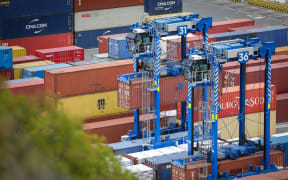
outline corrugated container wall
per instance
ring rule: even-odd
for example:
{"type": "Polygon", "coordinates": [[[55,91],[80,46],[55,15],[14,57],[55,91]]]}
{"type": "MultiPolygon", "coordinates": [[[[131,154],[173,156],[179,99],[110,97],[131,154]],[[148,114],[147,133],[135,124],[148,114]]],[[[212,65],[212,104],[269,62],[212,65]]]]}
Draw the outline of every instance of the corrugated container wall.
{"type": "Polygon", "coordinates": [[[182,0],[145,0],[145,13],[147,13],[150,15],[157,15],[162,14],[177,13],[182,12],[182,0]]]}
{"type": "Polygon", "coordinates": [[[0,19],[0,38],[1,40],[27,37],[45,35],[72,32],[73,30],[73,14],[71,13],[67,13],[65,14],[57,14],[51,15],[35,16],[21,17],[9,19],[0,19]]]}
{"type": "Polygon", "coordinates": [[[14,73],[14,78],[17,79],[22,79],[22,71],[24,68],[33,67],[42,66],[54,64],[53,62],[49,61],[37,61],[39,62],[34,62],[19,64],[13,65],[14,73]]]}
{"type": "Polygon", "coordinates": [[[0,17],[3,18],[19,17],[24,16],[34,16],[50,14],[68,13],[73,11],[73,1],[71,0],[51,0],[47,1],[31,0],[11,0],[13,1],[8,0],[9,4],[5,6],[0,6],[0,17]]]}
{"type": "Polygon", "coordinates": [[[25,56],[13,58],[13,64],[18,64],[31,62],[40,61],[42,60],[38,57],[31,55],[27,56],[25,56]]]}
{"type": "Polygon", "coordinates": [[[5,70],[0,70],[0,76],[1,80],[13,80],[14,78],[14,69],[7,69],[5,70]]]}
{"type": "Polygon", "coordinates": [[[20,38],[5,40],[0,40],[0,44],[6,46],[14,46],[18,45],[26,48],[27,54],[28,55],[32,55],[35,50],[40,49],[54,48],[68,46],[72,46],[73,44],[73,34],[72,32],[70,33],[65,33],[46,35],[30,37],[20,38]]]}
{"type": "Polygon", "coordinates": [[[279,123],[288,122],[287,110],[288,108],[288,93],[284,93],[286,94],[281,94],[277,95],[277,122],[279,123]]]}
{"type": "Polygon", "coordinates": [[[61,98],[53,97],[46,97],[47,103],[52,105],[52,107],[56,107],[58,111],[66,113],[70,116],[73,117],[81,119],[85,119],[93,117],[97,117],[102,116],[130,112],[126,109],[118,107],[117,98],[117,91],[108,91],[106,92],[102,92],[82,95],[67,97],[59,97],[61,98]]]}
{"type": "Polygon", "coordinates": [[[85,11],[98,10],[103,9],[107,9],[123,7],[141,5],[143,5],[144,1],[145,0],[120,0],[122,1],[116,0],[109,0],[101,1],[101,4],[99,1],[91,0],[74,0],[74,11],[76,12],[85,11]]]}
{"type": "Polygon", "coordinates": [[[126,33],[123,33],[119,34],[115,34],[111,35],[99,36],[98,39],[98,44],[99,50],[98,48],[99,54],[104,53],[108,53],[108,44],[109,38],[122,36],[126,36],[128,34],[126,33]]]}
{"type": "Polygon", "coordinates": [[[109,9],[105,9],[90,11],[79,12],[75,13],[75,27],[74,31],[76,32],[92,30],[99,29],[114,28],[116,27],[131,26],[137,22],[141,22],[143,21],[144,7],[142,6],[129,6],[131,7],[126,7],[109,9]]]}
{"type": "Polygon", "coordinates": [[[127,42],[126,40],[126,36],[121,36],[119,37],[113,37],[109,38],[109,51],[108,53],[109,57],[119,60],[124,59],[128,59],[133,57],[133,54],[128,52],[127,42]]]}
{"type": "Polygon", "coordinates": [[[26,54],[26,49],[24,47],[18,46],[10,46],[11,49],[12,47],[13,58],[18,57],[26,56],[27,52],[26,54]]]}
{"type": "Polygon", "coordinates": [[[95,64],[71,67],[63,69],[50,70],[45,72],[45,90],[48,95],[53,96],[69,96],[104,91],[113,90],[117,89],[117,77],[122,74],[127,74],[133,72],[133,60],[123,60],[121,61],[115,61],[107,63],[95,64]]]}
{"type": "Polygon", "coordinates": [[[0,70],[2,70],[9,69],[13,67],[13,60],[12,49],[8,47],[2,46],[0,46],[0,70]]]}
{"type": "MultiPolygon", "coordinates": [[[[108,34],[113,34],[126,33],[130,31],[131,26],[130,25],[128,26],[112,28],[100,29],[87,31],[75,32],[74,38],[75,40],[75,45],[76,45],[83,48],[97,48],[98,46],[98,37],[101,36],[108,34]]],[[[107,53],[108,51],[108,40],[107,42],[107,53]]]]}

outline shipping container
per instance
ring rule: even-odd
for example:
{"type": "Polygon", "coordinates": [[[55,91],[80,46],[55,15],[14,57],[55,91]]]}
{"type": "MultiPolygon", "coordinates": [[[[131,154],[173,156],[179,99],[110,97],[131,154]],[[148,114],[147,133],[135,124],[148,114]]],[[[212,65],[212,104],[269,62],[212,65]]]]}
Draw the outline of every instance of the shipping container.
{"type": "Polygon", "coordinates": [[[72,65],[67,64],[63,63],[61,64],[55,64],[43,66],[34,67],[24,68],[22,71],[22,78],[38,77],[44,79],[44,71],[49,70],[62,68],[71,67],[72,65]]]}
{"type": "Polygon", "coordinates": [[[109,47],[108,56],[114,59],[120,60],[124,59],[128,59],[133,57],[133,54],[129,52],[127,45],[126,36],[122,36],[118,37],[113,37],[109,38],[109,47]]]}
{"type": "Polygon", "coordinates": [[[154,180],[154,173],[153,168],[151,168],[147,166],[144,164],[139,164],[135,165],[129,166],[125,168],[128,172],[132,173],[140,180],[154,180]]]}
{"type": "Polygon", "coordinates": [[[247,30],[248,34],[249,33],[257,34],[255,35],[263,42],[270,42],[272,41],[276,43],[276,47],[288,46],[288,27],[286,26],[269,26],[271,27],[266,27],[254,29],[247,30]]]}
{"type": "MultiPolygon", "coordinates": [[[[286,55],[273,55],[271,58],[271,62],[272,64],[279,63],[288,62],[288,54],[286,55]]],[[[265,65],[265,63],[264,59],[260,58],[256,59],[258,60],[250,59],[247,64],[246,62],[246,67],[253,67],[251,66],[257,67],[255,66],[259,67],[261,65],[265,65]]],[[[231,62],[223,64],[223,68],[224,70],[228,70],[233,69],[240,68],[240,63],[237,61],[233,61],[235,62],[231,62]]]]}
{"type": "MultiPolygon", "coordinates": [[[[179,37],[176,38],[167,40],[167,58],[173,60],[181,60],[181,38],[179,37]]],[[[187,41],[186,48],[187,46],[186,52],[189,52],[189,49],[194,48],[198,49],[202,47],[203,45],[203,37],[194,35],[195,36],[189,37],[189,35],[186,41],[187,41]]],[[[212,36],[209,36],[209,43],[215,42],[216,40],[216,38],[212,36]]],[[[165,48],[165,43],[164,45],[164,50],[165,48]]],[[[162,47],[161,48],[162,50],[162,47]]]]}
{"type": "Polygon", "coordinates": [[[177,13],[182,12],[182,0],[149,0],[145,0],[145,13],[147,13],[150,15],[168,14],[173,13],[177,13]]]}
{"type": "Polygon", "coordinates": [[[27,56],[17,57],[13,58],[13,64],[17,64],[26,63],[32,62],[41,61],[41,58],[37,57],[33,55],[29,55],[27,56]]]}
{"type": "Polygon", "coordinates": [[[276,171],[278,172],[265,173],[257,175],[249,176],[247,177],[239,178],[239,180],[260,180],[258,179],[265,180],[282,180],[287,179],[288,175],[288,168],[283,169],[285,170],[276,171]]]}
{"type": "MultiPolygon", "coordinates": [[[[223,88],[222,93],[219,97],[219,106],[220,110],[218,114],[219,118],[234,116],[238,115],[239,111],[240,86],[236,86],[232,87],[223,88]]],[[[253,83],[251,84],[247,84],[246,87],[246,94],[245,98],[246,106],[246,112],[247,114],[251,113],[260,112],[264,111],[265,85],[264,83],[253,83]]],[[[277,93],[276,86],[272,85],[271,88],[271,100],[270,109],[275,111],[276,107],[276,101],[277,93]]]]}
{"type": "MultiPolygon", "coordinates": [[[[245,130],[246,136],[247,138],[258,137],[263,137],[264,135],[264,113],[262,110],[262,112],[246,114],[245,117],[245,130]]],[[[239,128],[238,115],[234,116],[233,116],[222,118],[218,118],[218,131],[221,135],[219,137],[226,140],[239,137],[239,128]]],[[[276,110],[271,110],[270,113],[270,134],[276,134],[276,110]]]]}
{"type": "Polygon", "coordinates": [[[73,12],[73,1],[71,0],[51,0],[47,1],[31,0],[24,0],[26,1],[20,0],[16,0],[12,1],[8,0],[9,1],[5,1],[9,4],[0,6],[0,17],[3,18],[10,18],[28,16],[37,16],[42,15],[53,14],[66,13],[73,12]]]}
{"type": "Polygon", "coordinates": [[[83,61],[84,59],[84,49],[76,46],[69,46],[65,47],[62,47],[46,49],[41,49],[35,50],[34,55],[41,58],[43,60],[48,60],[57,63],[65,63],[72,62],[83,61]]]}
{"type": "Polygon", "coordinates": [[[276,55],[288,55],[288,46],[283,46],[285,47],[277,47],[276,50],[276,55]]]}
{"type": "Polygon", "coordinates": [[[241,27],[233,28],[228,29],[229,32],[234,31],[240,31],[244,30],[253,29],[265,27],[268,27],[270,25],[263,24],[259,24],[257,25],[245,26],[241,27]]]}
{"type": "Polygon", "coordinates": [[[12,55],[13,53],[11,48],[10,47],[0,46],[0,70],[11,69],[13,66],[13,59],[12,55]]]}
{"type": "MultiPolygon", "coordinates": [[[[272,71],[271,69],[272,74],[271,75],[272,84],[273,84],[277,87],[277,91],[281,91],[286,90],[288,89],[288,82],[284,77],[288,76],[288,63],[286,62],[282,62],[284,63],[279,63],[273,64],[271,65],[272,71]]],[[[251,83],[264,82],[265,80],[265,65],[260,65],[262,66],[257,66],[247,67],[246,70],[246,83],[251,83]]],[[[240,84],[240,70],[238,69],[232,69],[230,70],[226,70],[229,72],[234,73],[236,77],[235,78],[234,85],[237,86],[240,84]]]]}
{"type": "Polygon", "coordinates": [[[89,94],[80,95],[67,97],[46,97],[47,103],[53,107],[54,107],[60,112],[66,113],[68,115],[74,118],[78,118],[82,120],[93,117],[97,117],[110,115],[129,112],[128,110],[117,106],[117,91],[113,90],[115,91],[100,92],[89,94]]]}
{"type": "Polygon", "coordinates": [[[22,70],[25,68],[33,67],[42,66],[54,64],[53,62],[49,61],[40,61],[36,62],[32,62],[28,63],[17,64],[13,65],[14,73],[14,78],[17,79],[22,79],[22,70]]]}
{"type": "MultiPolygon", "coordinates": [[[[253,164],[253,166],[262,166],[263,156],[263,152],[254,153],[256,154],[240,157],[235,160],[227,160],[219,161],[218,164],[218,177],[220,177],[221,173],[223,177],[224,173],[224,172],[228,172],[229,175],[237,175],[234,173],[238,173],[247,172],[248,170],[249,164],[253,164]]],[[[196,161],[183,165],[186,167],[183,167],[172,165],[172,180],[177,180],[181,179],[184,180],[199,179],[199,172],[201,167],[207,166],[208,172],[206,173],[210,174],[211,172],[211,163],[207,163],[207,164],[202,161],[196,161]]],[[[277,150],[271,150],[270,153],[270,163],[274,163],[276,166],[285,167],[285,153],[281,151],[277,150]]]]}
{"type": "Polygon", "coordinates": [[[35,77],[33,78],[22,79],[7,81],[3,83],[5,83],[5,87],[9,89],[10,92],[14,95],[19,96],[23,96],[27,98],[28,101],[29,99],[29,104],[31,104],[39,106],[43,106],[44,104],[44,80],[40,78],[35,77]]]}
{"type": "Polygon", "coordinates": [[[45,35],[30,37],[20,38],[5,40],[0,40],[0,45],[7,46],[14,46],[18,45],[26,48],[27,54],[28,55],[32,55],[35,50],[40,49],[54,48],[58,47],[71,46],[73,45],[73,33],[62,33],[58,34],[45,35]]]}
{"type": "Polygon", "coordinates": [[[98,10],[105,9],[109,9],[123,7],[133,6],[142,5],[144,4],[144,0],[128,0],[122,1],[114,0],[110,0],[102,1],[100,4],[98,1],[90,0],[75,0],[74,3],[74,11],[76,12],[85,11],[98,10]]]}
{"type": "MultiPolygon", "coordinates": [[[[130,31],[131,26],[129,25],[130,26],[118,27],[114,28],[100,29],[87,31],[75,32],[75,45],[86,49],[93,48],[97,48],[98,46],[98,37],[101,36],[108,34],[113,34],[126,33],[130,31]]],[[[107,44],[107,49],[108,47],[108,42],[107,44]]],[[[107,51],[108,53],[108,50],[107,51]]]]}
{"type": "Polygon", "coordinates": [[[109,35],[99,36],[98,39],[98,48],[99,46],[98,51],[100,53],[108,53],[108,42],[109,38],[122,36],[126,36],[128,34],[126,33],[120,33],[122,34],[117,34],[109,35]]]}
{"type": "Polygon", "coordinates": [[[12,50],[13,58],[18,57],[26,56],[27,52],[26,54],[26,49],[24,47],[18,46],[9,46],[12,50]]]}
{"type": "Polygon", "coordinates": [[[222,41],[238,39],[242,39],[248,41],[249,41],[249,39],[257,37],[257,34],[252,32],[246,31],[232,31],[234,32],[229,32],[213,34],[211,36],[215,37],[216,39],[216,41],[222,41]]]}
{"type": "Polygon", "coordinates": [[[288,93],[284,93],[286,94],[281,94],[277,95],[277,113],[276,117],[277,123],[279,123],[288,122],[288,117],[286,113],[287,113],[288,107],[288,93]]]}
{"type": "Polygon", "coordinates": [[[133,69],[133,62],[130,58],[130,60],[115,61],[107,63],[95,64],[79,66],[70,67],[70,68],[50,70],[45,72],[45,90],[48,95],[53,96],[68,96],[105,91],[113,90],[117,89],[117,77],[122,74],[132,73],[133,69]]]}
{"type": "Polygon", "coordinates": [[[7,69],[5,70],[0,70],[0,79],[3,80],[13,80],[14,78],[14,69],[7,69]]]}
{"type": "Polygon", "coordinates": [[[143,21],[144,11],[144,6],[131,6],[129,7],[115,8],[109,9],[105,9],[89,11],[78,12],[74,14],[75,16],[75,27],[74,31],[77,32],[93,30],[100,29],[113,28],[127,26],[131,26],[137,22],[141,22],[143,21]]]}
{"type": "MultiPolygon", "coordinates": [[[[178,102],[186,101],[187,97],[188,97],[187,92],[187,81],[184,81],[184,80],[183,76],[178,76],[174,77],[168,77],[160,78],[160,103],[161,105],[166,104],[170,104],[178,102]]],[[[143,82],[142,78],[137,78],[139,79],[135,79],[131,80],[131,84],[126,83],[121,81],[118,81],[118,98],[119,106],[128,109],[134,109],[141,108],[142,106],[142,94],[143,82]]],[[[150,96],[150,106],[154,105],[154,97],[152,91],[149,96],[150,96]]],[[[145,84],[152,84],[152,79],[147,79],[147,81],[145,81],[145,84]]],[[[144,86],[151,87],[152,85],[146,86],[148,85],[144,85],[144,86]]]]}
{"type": "MultiPolygon", "coordinates": [[[[213,22],[213,24],[212,29],[209,29],[209,34],[213,34],[220,33],[229,32],[227,31],[231,28],[234,28],[246,26],[251,26],[255,24],[255,23],[254,19],[230,19],[232,20],[219,21],[213,22]]],[[[200,34],[199,32],[198,34],[200,34]]]]}
{"type": "Polygon", "coordinates": [[[66,14],[57,14],[41,16],[31,16],[21,17],[9,19],[0,19],[0,33],[1,31],[0,38],[1,40],[27,37],[45,35],[72,32],[73,30],[73,15],[72,13],[68,13],[66,14]]]}
{"type": "Polygon", "coordinates": [[[67,63],[73,66],[78,66],[87,65],[94,64],[105,63],[109,62],[116,61],[116,60],[109,58],[100,58],[102,59],[89,60],[74,62],[67,63]]]}

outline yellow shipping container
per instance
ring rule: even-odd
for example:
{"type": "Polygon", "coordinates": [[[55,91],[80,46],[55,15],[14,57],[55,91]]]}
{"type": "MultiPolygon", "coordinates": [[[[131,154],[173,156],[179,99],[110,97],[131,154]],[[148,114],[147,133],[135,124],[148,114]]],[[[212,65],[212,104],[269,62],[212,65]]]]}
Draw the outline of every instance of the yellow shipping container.
{"type": "Polygon", "coordinates": [[[285,47],[280,47],[276,48],[276,55],[288,55],[288,46],[283,46],[285,47]]]}
{"type": "Polygon", "coordinates": [[[12,48],[13,57],[19,57],[26,56],[26,48],[19,46],[10,46],[10,48],[12,48]]]}
{"type": "Polygon", "coordinates": [[[47,96],[46,99],[46,103],[61,112],[63,112],[70,116],[77,118],[84,119],[95,117],[99,117],[104,116],[116,114],[130,112],[132,112],[128,110],[123,108],[118,107],[118,99],[117,90],[113,90],[115,91],[111,91],[96,93],[66,97],[62,97],[60,98],[47,96]]]}
{"type": "MultiPolygon", "coordinates": [[[[264,112],[260,112],[258,113],[254,113],[248,114],[244,117],[246,117],[246,136],[247,138],[254,137],[264,136],[264,112]]],[[[239,136],[239,125],[238,121],[237,116],[231,116],[233,117],[221,118],[223,119],[218,119],[218,129],[221,133],[221,138],[225,139],[238,138],[239,136]]],[[[276,110],[271,111],[270,131],[271,135],[276,133],[276,110]]]]}
{"type": "Polygon", "coordinates": [[[13,65],[14,73],[14,79],[21,79],[22,77],[22,72],[23,68],[27,68],[32,67],[42,66],[54,64],[54,62],[48,61],[36,61],[38,62],[33,62],[27,63],[17,64],[13,65]]]}

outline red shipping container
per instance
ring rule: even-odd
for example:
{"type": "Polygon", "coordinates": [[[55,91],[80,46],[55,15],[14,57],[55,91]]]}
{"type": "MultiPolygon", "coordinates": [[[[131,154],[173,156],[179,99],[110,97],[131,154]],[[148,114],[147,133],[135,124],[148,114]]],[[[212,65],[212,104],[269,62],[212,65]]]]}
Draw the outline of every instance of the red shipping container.
{"type": "Polygon", "coordinates": [[[41,58],[38,57],[33,55],[28,55],[30,56],[15,57],[13,59],[13,64],[17,64],[26,63],[30,62],[41,61],[41,58]]]}
{"type": "MultiPolygon", "coordinates": [[[[220,111],[218,115],[219,118],[234,116],[238,115],[239,111],[239,99],[240,95],[239,86],[234,86],[236,87],[230,87],[222,89],[223,93],[219,98],[219,103],[220,111]]],[[[264,111],[264,94],[265,90],[264,87],[264,83],[254,83],[252,84],[247,84],[246,87],[246,96],[245,100],[246,104],[246,114],[255,113],[264,111]]],[[[271,102],[270,109],[275,111],[276,107],[276,99],[277,93],[276,86],[272,85],[271,88],[271,102]]]]}
{"type": "MultiPolygon", "coordinates": [[[[272,64],[286,62],[288,62],[288,55],[274,55],[273,57],[272,55],[271,62],[272,64]]],[[[250,59],[247,64],[246,62],[246,67],[256,66],[265,65],[264,59],[260,58],[256,60],[250,59]]],[[[233,61],[235,62],[231,62],[223,64],[223,68],[224,70],[228,70],[233,69],[240,68],[240,63],[239,65],[238,61],[233,61]]]]}
{"type": "Polygon", "coordinates": [[[48,60],[57,63],[65,63],[72,62],[83,61],[84,59],[84,49],[76,46],[66,46],[68,47],[64,47],[45,49],[40,49],[35,51],[34,54],[35,56],[39,57],[43,60],[48,60]]]}
{"type": "MultiPolygon", "coordinates": [[[[181,38],[175,38],[177,39],[167,40],[167,58],[173,60],[181,60],[181,38]]],[[[203,43],[203,37],[201,36],[194,36],[192,37],[187,37],[187,49],[186,51],[187,53],[190,48],[201,48],[203,43]]],[[[212,37],[214,36],[209,36],[209,43],[216,42],[216,38],[212,37]]]]}
{"type": "Polygon", "coordinates": [[[263,27],[267,27],[270,25],[263,24],[259,24],[259,25],[245,26],[241,27],[233,28],[228,29],[229,32],[236,31],[241,31],[251,29],[262,28],[263,27]]]}
{"type": "Polygon", "coordinates": [[[43,49],[60,47],[69,46],[73,46],[73,33],[59,33],[61,34],[45,35],[41,36],[37,36],[21,38],[5,40],[0,40],[0,44],[2,45],[9,46],[20,46],[26,48],[27,52],[27,55],[29,55],[33,54],[34,51],[38,49],[43,49]]]}
{"type": "Polygon", "coordinates": [[[128,34],[126,33],[123,33],[119,34],[115,34],[111,35],[99,36],[98,39],[98,43],[99,53],[108,53],[108,42],[109,38],[114,37],[125,36],[128,34]]]}
{"type": "MultiPolygon", "coordinates": [[[[184,81],[184,80],[183,76],[178,76],[174,77],[165,77],[160,79],[160,103],[161,105],[168,104],[173,104],[177,102],[186,101],[187,97],[187,81],[184,81]]],[[[139,79],[135,79],[131,81],[131,84],[124,83],[119,81],[118,84],[118,106],[128,109],[134,110],[133,109],[141,108],[142,106],[142,80],[141,78],[139,79]]],[[[154,105],[154,93],[152,92],[148,92],[146,93],[150,93],[150,106],[154,105]]],[[[151,79],[147,80],[152,84],[153,83],[152,79],[151,79]]]]}
{"type": "Polygon", "coordinates": [[[288,122],[287,109],[288,111],[288,93],[284,94],[281,94],[277,95],[277,106],[276,117],[276,121],[277,123],[288,122]]]}
{"type": "Polygon", "coordinates": [[[100,1],[90,0],[75,0],[74,3],[74,11],[76,12],[93,10],[106,9],[124,7],[131,6],[142,5],[144,4],[144,0],[120,0],[122,1],[116,0],[109,0],[98,2],[100,1]]]}
{"type": "MultiPolygon", "coordinates": [[[[281,91],[286,90],[288,89],[288,82],[286,78],[282,78],[288,76],[288,62],[285,62],[281,63],[271,64],[272,69],[272,73],[271,77],[272,83],[273,84],[277,87],[277,91],[281,91]]],[[[246,68],[246,83],[253,83],[264,82],[265,80],[265,65],[260,65],[262,66],[254,66],[246,68]]],[[[235,81],[234,83],[237,87],[240,83],[240,70],[238,69],[230,69],[232,70],[227,70],[227,71],[235,74],[235,81]]]]}
{"type": "Polygon", "coordinates": [[[133,72],[133,62],[130,58],[129,60],[116,61],[98,64],[94,64],[79,66],[70,67],[61,69],[57,69],[45,71],[45,91],[48,95],[53,96],[70,96],[88,93],[98,92],[105,91],[113,90],[117,89],[117,79],[119,75],[131,73],[133,72]]]}
{"type": "Polygon", "coordinates": [[[6,70],[0,70],[0,79],[3,80],[13,80],[14,78],[14,69],[8,69],[6,70]]]}

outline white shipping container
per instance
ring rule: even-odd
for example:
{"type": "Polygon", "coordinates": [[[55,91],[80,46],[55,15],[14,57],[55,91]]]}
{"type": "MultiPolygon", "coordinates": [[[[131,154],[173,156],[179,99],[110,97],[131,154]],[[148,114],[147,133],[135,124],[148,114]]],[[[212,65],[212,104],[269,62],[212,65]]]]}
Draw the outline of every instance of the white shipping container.
{"type": "Polygon", "coordinates": [[[127,26],[131,26],[137,22],[142,22],[144,17],[144,6],[132,6],[128,7],[116,8],[90,11],[86,11],[80,12],[75,13],[75,32],[92,30],[109,28],[113,28],[127,26]]]}

